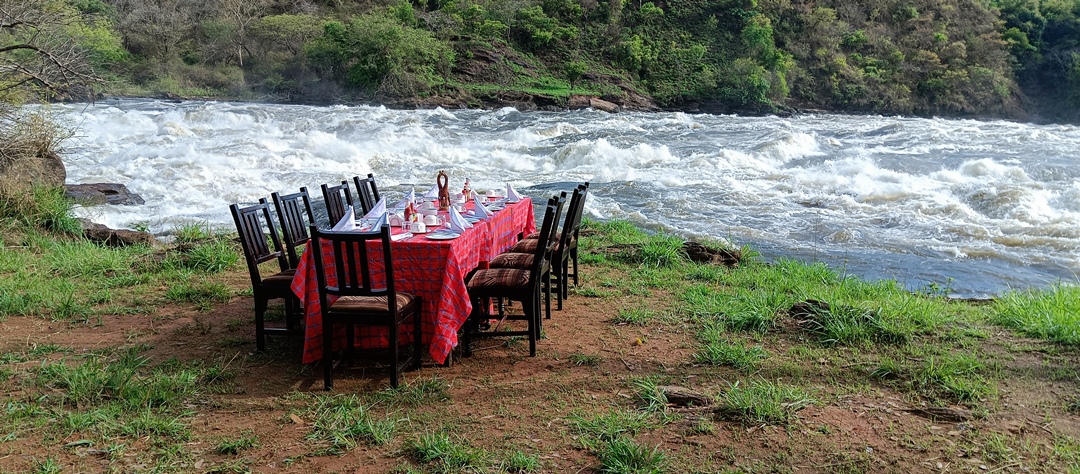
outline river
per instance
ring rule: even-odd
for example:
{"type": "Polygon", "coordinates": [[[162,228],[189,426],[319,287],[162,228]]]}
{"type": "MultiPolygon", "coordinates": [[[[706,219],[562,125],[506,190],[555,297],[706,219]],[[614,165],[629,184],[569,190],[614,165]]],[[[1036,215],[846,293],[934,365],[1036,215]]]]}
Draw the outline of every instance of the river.
{"type": "Polygon", "coordinates": [[[366,106],[312,106],[248,103],[125,100],[50,106],[59,118],[78,129],[64,144],[69,183],[122,182],[146,200],[146,205],[79,207],[77,213],[113,227],[144,227],[163,234],[184,223],[203,222],[231,230],[230,202],[251,203],[275,191],[292,192],[303,186],[319,197],[319,185],[373,172],[383,193],[396,199],[409,189],[427,190],[439,170],[447,170],[455,187],[468,176],[477,190],[503,188],[508,181],[525,194],[540,198],[584,180],[593,183],[585,214],[592,219],[627,219],[652,230],[751,245],[769,259],[787,257],[825,262],[842,272],[872,279],[894,279],[914,290],[943,287],[957,297],[984,297],[1008,290],[1077,282],[1080,258],[1080,128],[1072,125],[1036,125],[1011,122],[820,114],[785,118],[665,113],[523,112],[510,108],[495,110],[398,110],[366,106]]]}

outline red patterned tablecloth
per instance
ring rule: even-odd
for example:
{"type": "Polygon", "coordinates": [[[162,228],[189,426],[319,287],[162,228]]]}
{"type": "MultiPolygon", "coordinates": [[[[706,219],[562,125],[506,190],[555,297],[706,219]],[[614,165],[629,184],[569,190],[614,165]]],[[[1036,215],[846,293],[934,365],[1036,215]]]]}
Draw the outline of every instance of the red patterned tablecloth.
{"type": "MultiPolygon", "coordinates": [[[[472,309],[464,280],[470,271],[516,243],[519,233],[529,234],[536,230],[531,198],[512,204],[488,219],[477,223],[458,238],[451,240],[431,240],[422,235],[391,243],[396,291],[411,293],[422,297],[422,334],[434,362],[442,364],[450,352],[457,344],[457,333],[472,309]]],[[[322,335],[321,312],[315,269],[309,241],[292,282],[292,291],[300,298],[305,317],[305,335],[303,363],[312,363],[322,359],[322,335]]],[[[361,327],[356,333],[356,344],[361,347],[385,347],[390,343],[386,329],[361,327]]],[[[333,266],[333,248],[324,243],[321,248],[330,284],[335,284],[336,277],[329,267],[333,266]]],[[[381,252],[373,252],[370,263],[379,269],[383,266],[381,252]]],[[[411,330],[402,327],[402,345],[411,343],[411,330]]],[[[343,327],[335,337],[335,345],[345,344],[343,327]]]]}

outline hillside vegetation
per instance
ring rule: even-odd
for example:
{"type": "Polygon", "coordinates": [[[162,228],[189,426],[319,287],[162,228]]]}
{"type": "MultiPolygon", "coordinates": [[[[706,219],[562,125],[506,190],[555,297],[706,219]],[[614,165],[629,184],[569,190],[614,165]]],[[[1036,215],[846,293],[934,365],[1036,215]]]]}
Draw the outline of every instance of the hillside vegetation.
{"type": "Polygon", "coordinates": [[[397,0],[347,1],[223,0],[219,1],[53,0],[38,3],[80,12],[84,23],[73,34],[100,75],[109,79],[102,92],[117,94],[169,93],[180,96],[321,102],[371,100],[390,103],[479,106],[486,103],[529,102],[535,105],[565,106],[572,95],[593,95],[634,108],[664,107],[726,112],[773,112],[792,107],[880,113],[987,116],[1076,120],[1080,96],[1080,19],[1080,0],[550,0],[397,0]]]}

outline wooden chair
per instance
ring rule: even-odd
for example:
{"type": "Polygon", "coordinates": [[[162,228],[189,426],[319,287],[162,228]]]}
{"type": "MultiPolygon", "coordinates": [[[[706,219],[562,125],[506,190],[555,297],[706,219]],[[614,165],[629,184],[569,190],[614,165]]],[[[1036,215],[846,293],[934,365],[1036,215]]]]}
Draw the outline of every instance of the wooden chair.
{"type": "Polygon", "coordinates": [[[330,186],[326,184],[321,185],[321,188],[326,208],[329,221],[329,227],[332,227],[341,220],[344,216],[348,206],[354,206],[354,201],[347,181],[342,181],[340,185],[330,186]]]}
{"type": "Polygon", "coordinates": [[[472,311],[463,328],[463,355],[471,356],[471,339],[478,337],[516,336],[523,335],[529,338],[530,356],[536,356],[536,342],[541,331],[540,300],[543,276],[550,272],[549,257],[556,233],[557,223],[563,207],[564,197],[552,197],[548,202],[537,247],[533,255],[532,265],[528,268],[494,268],[477,270],[471,275],[466,284],[472,304],[472,311]],[[502,319],[527,321],[526,331],[479,331],[481,324],[493,318],[485,309],[489,305],[483,304],[493,298],[504,298],[521,302],[524,315],[507,315],[502,319]]]}
{"type": "Polygon", "coordinates": [[[365,216],[378,202],[380,197],[373,174],[369,173],[367,178],[354,177],[353,180],[357,189],[357,194],[365,216]]]}
{"type": "Polygon", "coordinates": [[[354,325],[384,327],[388,328],[391,358],[390,386],[397,388],[400,372],[410,361],[400,359],[399,329],[411,316],[413,324],[413,353],[411,359],[414,368],[419,368],[421,360],[421,297],[395,290],[393,264],[389,225],[384,225],[380,229],[369,232],[345,232],[319,231],[316,225],[310,227],[319,294],[322,313],[324,386],[327,391],[332,389],[333,342],[335,325],[346,325],[347,350],[351,351],[353,344],[353,329],[354,325]],[[373,241],[381,243],[384,271],[385,288],[375,288],[372,283],[376,272],[369,264],[368,243],[373,241]],[[333,265],[324,265],[320,240],[329,241],[333,249],[333,265]],[[337,281],[333,286],[328,283],[326,266],[334,273],[337,281]]]}
{"type": "Polygon", "coordinates": [[[295,270],[289,268],[288,261],[271,218],[269,205],[265,198],[260,198],[259,204],[241,208],[236,203],[230,206],[244,254],[252,284],[255,307],[255,322],[257,350],[265,351],[265,334],[282,335],[291,333],[299,324],[299,302],[290,287],[295,270]],[[286,328],[266,328],[264,317],[270,299],[285,299],[286,321],[286,328]],[[262,276],[258,265],[272,260],[277,260],[280,271],[268,276],[262,276]],[[266,236],[269,235],[273,245],[272,250],[266,236]]]}
{"type": "MultiPolygon", "coordinates": [[[[557,292],[557,308],[562,311],[562,301],[568,297],[568,286],[570,261],[577,248],[577,242],[588,186],[587,182],[574,190],[558,242],[553,249],[551,283],[555,285],[557,292]]],[[[540,233],[534,233],[514,246],[509,250],[492,260],[490,267],[503,267],[520,268],[527,263],[527,256],[535,250],[536,238],[540,233]]],[[[577,265],[575,261],[574,270],[575,286],[577,286],[577,265]]],[[[545,317],[550,318],[550,310],[548,310],[545,317]]]]}
{"type": "Polygon", "coordinates": [[[299,255],[296,250],[297,247],[306,244],[310,239],[308,229],[311,225],[315,225],[314,215],[310,203],[310,198],[306,187],[302,187],[299,192],[290,194],[282,195],[276,192],[271,195],[281,227],[283,245],[287,253],[289,268],[296,269],[299,262],[299,255]]]}

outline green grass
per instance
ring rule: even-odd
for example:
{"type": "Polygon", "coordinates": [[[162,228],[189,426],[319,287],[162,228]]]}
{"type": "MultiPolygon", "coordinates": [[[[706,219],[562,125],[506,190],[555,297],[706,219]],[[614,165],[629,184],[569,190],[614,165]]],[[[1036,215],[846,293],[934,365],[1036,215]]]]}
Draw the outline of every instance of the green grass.
{"type": "Polygon", "coordinates": [[[596,453],[601,463],[599,472],[606,474],[661,474],[668,471],[666,454],[657,447],[650,447],[636,443],[634,440],[620,437],[604,444],[596,453]]]}
{"type": "Polygon", "coordinates": [[[214,303],[220,303],[227,302],[232,294],[232,290],[228,287],[220,283],[197,280],[192,282],[182,282],[169,287],[165,292],[164,296],[167,300],[182,303],[190,303],[194,305],[199,309],[205,311],[211,309],[214,303]]]}
{"type": "Polygon", "coordinates": [[[574,366],[587,366],[594,367],[599,366],[603,359],[601,355],[594,354],[572,353],[567,357],[574,366]]]}
{"type": "Polygon", "coordinates": [[[222,455],[236,455],[245,450],[257,447],[259,446],[259,437],[255,435],[249,429],[241,436],[235,439],[227,438],[220,440],[214,447],[215,452],[222,455]]]}
{"type": "Polygon", "coordinates": [[[738,420],[746,424],[788,424],[795,418],[797,411],[816,402],[804,390],[798,387],[761,380],[752,380],[746,383],[736,383],[720,396],[721,405],[718,413],[728,418],[738,420]]]}
{"type": "Polygon", "coordinates": [[[308,409],[299,413],[300,417],[311,422],[311,429],[306,439],[317,443],[324,448],[321,452],[325,454],[334,455],[343,453],[356,447],[360,441],[372,445],[380,445],[390,442],[395,436],[397,429],[397,419],[390,417],[380,418],[372,415],[370,406],[366,404],[355,394],[349,395],[318,395],[313,397],[311,405],[308,409]]]}
{"type": "Polygon", "coordinates": [[[1062,284],[1058,284],[1044,290],[1033,290],[1021,292],[1009,292],[997,299],[993,305],[994,321],[1004,326],[1016,329],[1030,336],[1055,342],[1072,345],[1080,345],[1080,286],[1062,284]]]}
{"type": "Polygon", "coordinates": [[[416,461],[426,465],[431,471],[439,473],[472,472],[483,470],[486,464],[486,452],[467,444],[464,440],[456,439],[445,433],[438,432],[422,434],[409,443],[408,450],[416,461]]]}
{"type": "Polygon", "coordinates": [[[620,324],[627,324],[639,326],[647,326],[656,316],[656,312],[645,308],[633,308],[629,309],[621,309],[612,320],[613,323],[620,324]]]}
{"type": "Polygon", "coordinates": [[[606,413],[589,417],[579,414],[573,414],[568,417],[572,431],[582,437],[581,441],[587,446],[591,445],[598,441],[607,442],[618,438],[624,435],[632,435],[657,425],[651,419],[651,413],[632,410],[621,410],[615,409],[606,413]]]}
{"type": "Polygon", "coordinates": [[[962,353],[939,356],[930,356],[919,366],[914,370],[911,383],[919,392],[931,398],[944,398],[949,401],[967,404],[974,404],[993,394],[994,389],[990,382],[983,374],[985,368],[976,355],[962,353]]]}
{"type": "Polygon", "coordinates": [[[742,372],[750,372],[756,370],[767,357],[769,353],[760,345],[751,346],[723,341],[710,341],[703,344],[694,355],[695,362],[709,365],[730,366],[742,372]]]}

